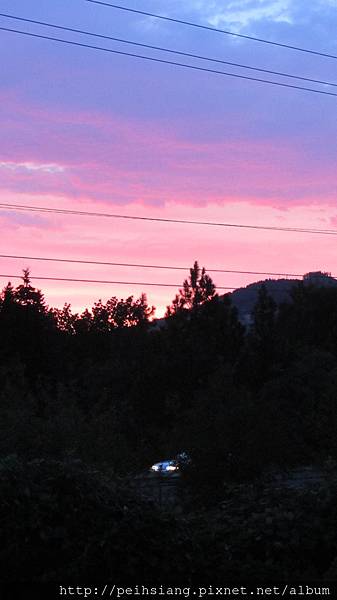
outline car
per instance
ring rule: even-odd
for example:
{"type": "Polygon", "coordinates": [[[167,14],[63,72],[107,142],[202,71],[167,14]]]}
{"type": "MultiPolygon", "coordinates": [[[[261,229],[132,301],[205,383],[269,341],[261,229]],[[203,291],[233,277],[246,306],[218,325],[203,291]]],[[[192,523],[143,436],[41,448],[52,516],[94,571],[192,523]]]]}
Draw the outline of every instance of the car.
{"type": "Polygon", "coordinates": [[[175,460],[164,460],[159,462],[152,465],[150,469],[152,472],[161,473],[171,473],[175,472],[179,470],[179,466],[177,461],[175,460]]]}
{"type": "Polygon", "coordinates": [[[186,466],[190,464],[191,460],[186,452],[180,452],[175,459],[164,460],[154,464],[151,467],[149,471],[164,474],[162,473],[168,474],[172,474],[178,471],[182,467],[186,466]]]}

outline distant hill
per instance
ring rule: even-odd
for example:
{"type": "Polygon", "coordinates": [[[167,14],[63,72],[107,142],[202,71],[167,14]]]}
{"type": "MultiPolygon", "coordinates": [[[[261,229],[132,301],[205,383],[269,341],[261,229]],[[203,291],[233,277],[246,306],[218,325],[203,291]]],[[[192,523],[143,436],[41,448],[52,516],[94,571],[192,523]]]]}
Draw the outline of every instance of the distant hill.
{"type": "Polygon", "coordinates": [[[238,310],[239,317],[242,323],[249,325],[253,309],[258,297],[258,292],[261,285],[265,285],[268,292],[277,304],[291,301],[290,293],[294,286],[302,282],[306,285],[313,285],[327,287],[337,287],[337,280],[330,275],[332,274],[319,271],[305,274],[302,279],[267,279],[250,284],[243,288],[239,288],[230,294],[233,304],[238,310]]]}
{"type": "MultiPolygon", "coordinates": [[[[228,294],[231,298],[233,305],[237,308],[240,321],[246,325],[250,325],[252,318],[252,312],[257,300],[259,288],[264,285],[269,293],[277,304],[281,304],[285,302],[291,302],[291,289],[300,283],[325,287],[337,287],[337,279],[333,278],[330,273],[318,271],[316,272],[310,272],[304,275],[302,279],[267,279],[252,283],[243,288],[239,288],[228,294]]],[[[164,318],[154,319],[151,329],[152,331],[162,329],[165,325],[166,319],[164,318]]]]}

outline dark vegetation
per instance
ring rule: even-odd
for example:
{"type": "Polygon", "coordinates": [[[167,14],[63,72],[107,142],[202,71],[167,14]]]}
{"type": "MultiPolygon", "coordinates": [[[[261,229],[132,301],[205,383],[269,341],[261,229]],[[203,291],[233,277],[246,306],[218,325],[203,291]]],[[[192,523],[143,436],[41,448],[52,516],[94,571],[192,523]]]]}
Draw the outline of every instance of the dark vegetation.
{"type": "Polygon", "coordinates": [[[204,572],[211,583],[224,577],[269,578],[334,578],[337,571],[336,485],[334,475],[314,490],[279,490],[265,483],[267,476],[304,465],[334,465],[337,461],[337,288],[299,283],[292,289],[290,302],[278,306],[261,284],[250,329],[243,328],[229,295],[218,298],[211,278],[195,264],[167,313],[168,317],[161,328],[150,325],[153,312],[144,295],[137,299],[100,301],[81,315],[73,314],[68,304],[61,310],[47,308],[42,293],[32,286],[26,270],[22,284],[15,289],[8,283],[0,299],[0,519],[5,541],[0,548],[0,568],[9,580],[40,581],[88,578],[99,580],[110,579],[114,571],[124,582],[141,575],[141,580],[194,581],[204,572]],[[164,510],[138,497],[133,478],[161,458],[171,458],[183,450],[191,456],[191,463],[182,474],[184,494],[179,512],[164,510]]]}

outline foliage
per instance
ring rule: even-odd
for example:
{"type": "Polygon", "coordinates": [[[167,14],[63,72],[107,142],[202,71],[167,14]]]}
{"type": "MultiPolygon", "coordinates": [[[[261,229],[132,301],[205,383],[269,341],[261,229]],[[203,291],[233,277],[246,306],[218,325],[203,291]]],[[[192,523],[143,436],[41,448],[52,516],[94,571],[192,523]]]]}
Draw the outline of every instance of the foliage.
{"type": "Polygon", "coordinates": [[[101,300],[94,304],[91,311],[85,310],[80,317],[78,314],[72,314],[70,304],[66,303],[62,309],[52,309],[52,313],[56,321],[58,329],[67,333],[73,334],[82,332],[86,333],[93,332],[104,334],[108,333],[117,328],[137,326],[143,326],[147,324],[154,313],[154,307],[149,307],[147,301],[146,295],[143,294],[135,301],[132,295],[125,300],[119,300],[113,296],[104,305],[101,300]]]}
{"type": "Polygon", "coordinates": [[[31,285],[30,276],[30,272],[28,268],[23,270],[23,283],[19,285],[16,289],[14,293],[14,301],[21,306],[30,307],[41,313],[46,313],[46,307],[44,297],[41,291],[36,289],[31,285]]]}
{"type": "Polygon", "coordinates": [[[262,285],[249,327],[245,330],[228,295],[217,297],[211,280],[196,262],[169,312],[171,316],[155,326],[150,321],[153,312],[144,296],[119,300],[113,296],[105,304],[99,301],[81,314],[73,313],[69,304],[58,310],[47,307],[42,293],[31,285],[29,271],[24,271],[23,282],[15,289],[9,282],[0,295],[0,456],[17,455],[4,463],[0,487],[11,508],[2,560],[10,564],[9,575],[14,572],[14,557],[22,554],[25,578],[31,568],[37,579],[97,572],[104,578],[120,551],[129,569],[146,568],[145,536],[151,536],[149,564],[163,575],[172,573],[172,565],[162,572],[158,564],[171,562],[177,574],[187,572],[192,580],[203,567],[216,576],[214,565],[223,557],[223,573],[238,576],[243,563],[248,578],[254,571],[262,576],[306,576],[309,568],[319,577],[336,571],[335,487],[299,497],[261,490],[261,478],[270,471],[285,472],[303,465],[323,464],[326,459],[337,460],[337,290],[306,284],[294,287],[290,303],[276,306],[262,285]],[[158,460],[174,457],[183,450],[192,458],[182,477],[189,513],[173,517],[146,506],[116,478],[137,476],[158,460]],[[111,511],[122,497],[130,519],[116,522],[111,511]],[[141,540],[127,557],[115,534],[131,549],[131,533],[141,540]],[[324,551],[315,557],[318,547],[307,532],[312,528],[324,551]],[[89,524],[87,544],[80,530],[86,518],[89,524]],[[58,484],[65,490],[73,529],[58,484]],[[24,522],[28,523],[32,535],[24,542],[24,522]],[[13,501],[16,485],[22,500],[13,501]],[[13,543],[9,540],[9,527],[14,527],[13,543]],[[31,550],[42,561],[40,570],[31,550]],[[56,554],[64,552],[68,566],[56,554]],[[75,528],[77,509],[82,516],[75,528]],[[110,523],[105,534],[102,521],[110,523]],[[289,543],[290,559],[285,555],[289,543]],[[99,535],[105,542],[99,547],[99,535]]]}
{"type": "Polygon", "coordinates": [[[335,568],[337,546],[336,523],[337,515],[336,502],[337,488],[335,479],[307,488],[293,490],[273,485],[242,485],[228,486],[221,508],[195,516],[195,529],[198,533],[199,542],[203,547],[204,562],[203,569],[209,581],[237,579],[248,581],[301,581],[323,580],[332,575],[335,568]]]}
{"type": "Polygon", "coordinates": [[[2,544],[0,550],[0,561],[2,576],[8,581],[81,581],[85,580],[100,581],[118,577],[120,581],[130,582],[141,574],[143,581],[162,581],[174,574],[182,576],[179,555],[187,547],[188,534],[182,522],[179,528],[175,517],[162,513],[154,506],[139,499],[132,488],[121,481],[108,479],[97,471],[89,468],[79,461],[47,461],[43,459],[23,463],[14,456],[9,456],[0,462],[0,517],[2,525],[2,544]],[[168,545],[162,543],[163,537],[168,545]]]}
{"type": "Polygon", "coordinates": [[[292,490],[270,486],[237,485],[226,487],[223,502],[215,509],[174,514],[162,510],[139,497],[135,487],[120,479],[108,477],[77,460],[58,461],[42,459],[26,462],[12,455],[0,460],[0,514],[3,542],[0,549],[0,563],[4,581],[67,582],[89,580],[103,583],[111,578],[129,586],[137,583],[198,585],[208,583],[222,585],[224,580],[261,581],[323,580],[334,572],[337,552],[336,517],[336,482],[323,483],[312,490],[292,490]]]}
{"type": "Polygon", "coordinates": [[[205,268],[200,269],[197,261],[195,261],[193,266],[190,270],[190,274],[189,278],[184,280],[182,289],[179,290],[179,294],[176,295],[172,303],[172,305],[167,307],[166,317],[169,317],[187,310],[194,309],[211,300],[216,296],[215,286],[210,276],[206,272],[205,268]]]}

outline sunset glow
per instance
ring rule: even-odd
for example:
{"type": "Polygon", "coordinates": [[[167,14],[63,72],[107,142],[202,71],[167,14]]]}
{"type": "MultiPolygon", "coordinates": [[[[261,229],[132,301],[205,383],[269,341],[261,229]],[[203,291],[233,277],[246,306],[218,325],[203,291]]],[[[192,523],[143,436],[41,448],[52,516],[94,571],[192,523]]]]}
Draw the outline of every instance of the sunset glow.
{"type": "MultiPolygon", "coordinates": [[[[173,219],[201,220],[286,227],[335,228],[337,221],[336,194],[336,98],[323,96],[145,62],[0,32],[1,51],[6,58],[0,90],[1,135],[0,158],[0,202],[173,219]]],[[[0,254],[190,267],[196,258],[206,268],[299,273],[320,269],[337,274],[335,237],[288,233],[44,214],[0,210],[0,254]]],[[[118,13],[81,2],[67,3],[63,0],[54,7],[6,0],[1,4],[4,12],[104,33],[238,62],[333,81],[333,61],[205,32],[199,32],[118,13]]],[[[321,0],[319,10],[300,0],[281,2],[236,2],[237,10],[222,9],[223,2],[185,2],[158,3],[150,0],[146,9],[271,39],[285,39],[295,45],[321,48],[326,52],[337,53],[330,17],[337,12],[333,2],[321,0]]],[[[99,298],[137,296],[144,291],[160,317],[188,272],[1,259],[0,273],[6,275],[20,275],[22,268],[29,266],[33,276],[43,276],[141,282],[137,285],[108,285],[34,281],[45,293],[50,306],[61,306],[68,300],[77,311],[91,305],[99,298]],[[145,287],[145,282],[173,283],[173,288],[145,287]]],[[[213,274],[216,284],[236,288],[258,279],[257,275],[213,274]]],[[[51,35],[49,29],[25,24],[27,30],[51,35]]],[[[61,33],[65,37],[88,42],[82,35],[61,33]]],[[[1,17],[1,25],[13,28],[13,23],[1,17]]],[[[116,43],[105,41],[107,47],[119,47],[116,43]]],[[[9,277],[0,277],[2,288],[9,277]]]]}

